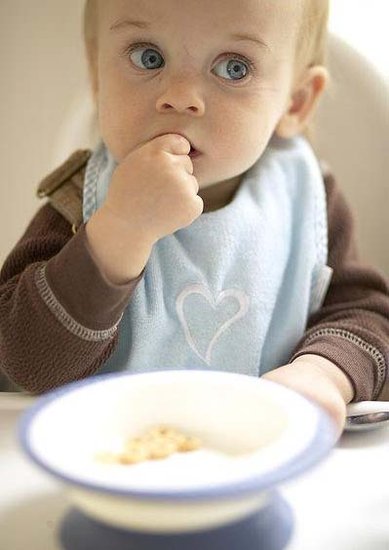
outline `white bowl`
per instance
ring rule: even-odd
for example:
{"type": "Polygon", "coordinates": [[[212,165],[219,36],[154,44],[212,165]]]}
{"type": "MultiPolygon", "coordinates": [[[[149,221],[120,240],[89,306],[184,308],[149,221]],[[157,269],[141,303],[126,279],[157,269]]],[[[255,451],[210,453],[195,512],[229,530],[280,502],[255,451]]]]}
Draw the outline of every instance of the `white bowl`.
{"type": "Polygon", "coordinates": [[[179,533],[213,528],[244,518],[266,504],[269,494],[278,484],[301,473],[314,464],[330,450],[335,440],[332,423],[324,412],[296,393],[272,382],[243,375],[201,371],[164,371],[141,374],[110,374],[87,379],[46,394],[22,416],[20,434],[23,449],[35,463],[67,485],[72,502],[87,515],[110,525],[144,532],[165,533],[179,533]],[[118,450],[125,441],[158,424],[168,425],[201,439],[202,448],[188,453],[177,453],[165,459],[149,461],[134,465],[104,464],[95,457],[101,452],[118,450]]]}

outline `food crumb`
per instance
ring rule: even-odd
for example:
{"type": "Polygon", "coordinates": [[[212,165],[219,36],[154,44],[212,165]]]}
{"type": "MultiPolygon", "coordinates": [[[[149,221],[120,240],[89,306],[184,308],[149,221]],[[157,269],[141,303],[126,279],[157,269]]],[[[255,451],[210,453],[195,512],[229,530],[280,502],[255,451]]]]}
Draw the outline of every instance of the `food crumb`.
{"type": "Polygon", "coordinates": [[[194,451],[200,448],[201,442],[199,438],[185,435],[173,428],[166,426],[158,426],[150,429],[142,435],[127,441],[122,452],[116,453],[104,452],[99,454],[97,458],[101,462],[108,464],[120,464],[127,465],[140,463],[149,460],[159,460],[180,452],[184,453],[194,451]]]}

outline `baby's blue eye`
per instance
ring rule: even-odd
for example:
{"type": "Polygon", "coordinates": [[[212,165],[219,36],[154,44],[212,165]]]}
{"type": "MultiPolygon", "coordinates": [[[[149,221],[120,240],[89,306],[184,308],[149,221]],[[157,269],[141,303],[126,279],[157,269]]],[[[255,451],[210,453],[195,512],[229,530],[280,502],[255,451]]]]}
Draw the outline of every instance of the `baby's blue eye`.
{"type": "MultiPolygon", "coordinates": [[[[158,51],[151,47],[145,46],[138,44],[131,49],[128,54],[135,66],[141,69],[152,70],[159,69],[165,65],[162,55],[158,51]]],[[[219,76],[227,80],[239,81],[246,77],[251,67],[249,62],[246,62],[237,58],[230,57],[217,64],[214,72],[219,76]]]]}
{"type": "Polygon", "coordinates": [[[137,67],[141,68],[152,69],[157,69],[163,66],[164,62],[162,56],[156,50],[149,48],[139,48],[133,51],[130,55],[131,59],[137,67]]]}
{"type": "Polygon", "coordinates": [[[225,69],[219,72],[221,73],[215,72],[223,78],[231,77],[232,80],[241,80],[247,75],[248,71],[248,64],[238,59],[227,59],[216,65],[225,69]],[[227,77],[225,76],[227,72],[227,77]]]}

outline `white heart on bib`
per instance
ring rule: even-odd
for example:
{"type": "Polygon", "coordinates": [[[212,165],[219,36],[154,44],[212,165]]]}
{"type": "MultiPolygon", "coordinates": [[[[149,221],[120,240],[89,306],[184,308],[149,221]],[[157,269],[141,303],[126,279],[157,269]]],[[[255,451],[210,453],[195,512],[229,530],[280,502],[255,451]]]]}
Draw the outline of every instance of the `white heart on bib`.
{"type": "MultiPolygon", "coordinates": [[[[209,289],[203,285],[199,284],[195,284],[187,287],[180,293],[176,301],[176,307],[177,313],[184,330],[186,340],[193,351],[209,366],[211,365],[211,357],[213,348],[222,334],[234,323],[246,315],[249,307],[249,298],[244,292],[238,289],[228,289],[220,292],[215,299],[209,289]],[[212,337],[207,347],[205,355],[200,352],[199,347],[196,343],[196,334],[192,334],[190,330],[188,321],[185,315],[184,308],[184,303],[187,298],[194,294],[198,294],[203,297],[212,309],[211,313],[217,311],[223,301],[231,298],[237,301],[239,305],[238,311],[218,327],[215,333],[212,337]]],[[[204,309],[204,319],[209,313],[209,308],[207,312],[204,309]]]]}

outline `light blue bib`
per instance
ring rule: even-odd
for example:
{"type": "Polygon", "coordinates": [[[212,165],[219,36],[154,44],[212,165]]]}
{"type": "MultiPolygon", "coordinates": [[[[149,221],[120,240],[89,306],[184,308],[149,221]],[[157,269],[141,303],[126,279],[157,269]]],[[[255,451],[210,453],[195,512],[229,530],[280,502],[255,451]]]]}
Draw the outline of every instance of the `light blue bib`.
{"type": "MultiPolygon", "coordinates": [[[[240,186],[231,203],[219,210],[203,214],[190,226],[160,240],[154,246],[142,279],[138,285],[120,324],[119,343],[115,352],[99,372],[127,370],[133,372],[173,369],[202,369],[221,370],[257,376],[287,362],[295,346],[304,333],[309,315],[319,308],[326,293],[331,276],[331,269],[327,267],[327,220],[325,190],[319,165],[308,143],[302,137],[291,140],[273,141],[260,159],[244,176],[240,186]]],[[[84,190],[84,222],[88,219],[103,202],[116,164],[102,143],[93,154],[87,166],[84,190]]]]}

